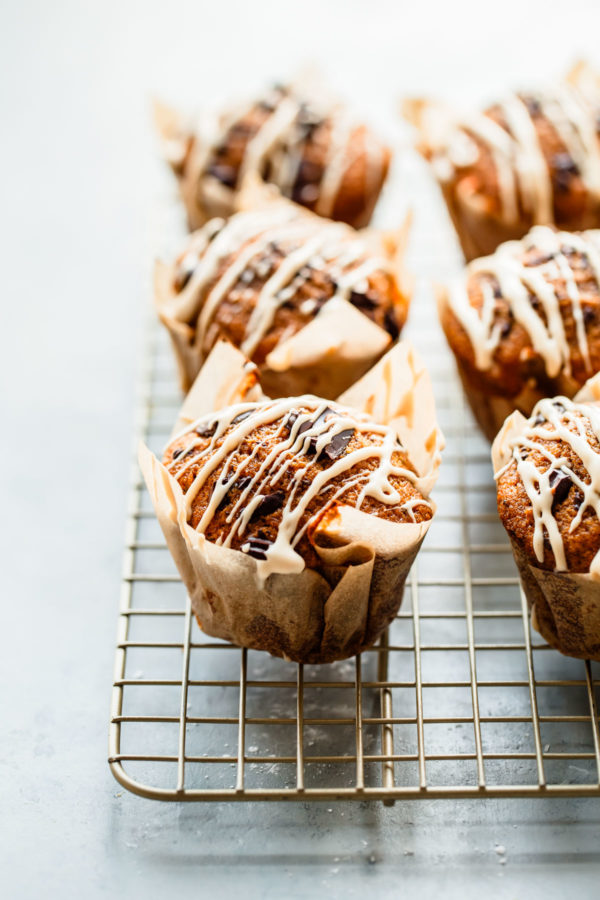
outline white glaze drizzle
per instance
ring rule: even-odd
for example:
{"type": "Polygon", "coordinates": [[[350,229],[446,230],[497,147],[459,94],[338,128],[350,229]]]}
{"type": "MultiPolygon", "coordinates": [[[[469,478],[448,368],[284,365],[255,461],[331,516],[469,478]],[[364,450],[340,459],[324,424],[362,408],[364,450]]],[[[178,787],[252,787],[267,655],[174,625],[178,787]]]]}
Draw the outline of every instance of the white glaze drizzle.
{"type": "Polygon", "coordinates": [[[239,282],[245,271],[250,271],[264,282],[248,322],[241,349],[250,358],[270,327],[279,306],[294,295],[304,277],[303,270],[308,265],[325,270],[336,281],[335,293],[326,302],[341,298],[347,299],[353,290],[368,289],[366,278],[378,270],[393,275],[390,261],[370,253],[366,241],[345,224],[323,221],[290,205],[284,207],[274,206],[258,211],[237,213],[226,222],[219,223],[221,229],[211,241],[203,237],[205,230],[214,235],[217,226],[211,221],[193,236],[191,245],[180,263],[180,270],[191,275],[182,290],[171,297],[170,310],[180,320],[195,324],[197,346],[209,349],[212,322],[219,305],[239,282]],[[286,254],[272,274],[262,273],[260,259],[272,241],[286,250],[286,254]],[[224,264],[225,268],[215,283],[215,278],[224,264]],[[197,263],[193,269],[194,255],[197,263]]]}
{"type": "MultiPolygon", "coordinates": [[[[294,548],[316,515],[300,526],[301,519],[311,502],[318,497],[324,498],[321,511],[342,499],[350,488],[362,485],[354,506],[360,510],[366,496],[406,511],[415,522],[414,508],[420,505],[432,510],[432,504],[425,498],[414,498],[400,506],[400,496],[390,480],[391,476],[403,477],[415,486],[419,483],[417,473],[393,463],[393,454],[402,450],[392,429],[372,422],[368,416],[308,395],[299,397],[238,404],[219,412],[203,416],[178,434],[173,440],[194,432],[203,425],[216,428],[210,439],[197,437],[187,445],[184,463],[175,474],[178,479],[191,467],[199,466],[198,472],[184,496],[187,521],[191,519],[193,503],[202,487],[213,472],[219,471],[218,479],[196,530],[203,533],[209,526],[220,504],[236,481],[244,475],[250,461],[259,457],[262,447],[258,441],[250,454],[234,466],[233,458],[240,445],[263,425],[278,423],[273,444],[253,475],[242,489],[226,520],[229,530],[218,538],[219,545],[227,547],[246,533],[252,515],[264,498],[277,488],[283,476],[299,458],[306,463],[296,469],[284,502],[276,539],[265,551],[266,560],[257,560],[261,578],[273,572],[300,572],[304,567],[304,561],[294,548]],[[336,436],[349,429],[369,435],[369,445],[348,451],[346,447],[342,454],[321,470],[312,473],[308,486],[301,483],[318,456],[336,436]],[[333,479],[350,471],[353,467],[374,460],[376,465],[356,473],[336,488],[333,496],[327,496],[333,479]],[[290,427],[286,423],[291,412],[297,414],[290,427]],[[235,418],[245,413],[249,414],[236,423],[235,418]],[[331,408],[335,414],[323,415],[331,408]],[[307,453],[312,444],[314,455],[307,453]]],[[[172,472],[180,459],[175,459],[167,468],[172,472]]],[[[242,551],[247,552],[250,544],[242,544],[242,551]]]]}
{"type": "Polygon", "coordinates": [[[523,240],[504,243],[492,256],[476,260],[469,264],[462,279],[451,286],[448,303],[470,338],[477,368],[485,371],[492,366],[494,353],[501,340],[501,330],[495,314],[496,298],[489,283],[482,281],[483,304],[479,312],[470,303],[466,284],[472,275],[489,275],[497,280],[502,298],[507,304],[514,318],[528,333],[533,347],[544,361],[548,375],[555,378],[561,371],[571,372],[571,351],[566,336],[555,281],[564,280],[575,324],[578,347],[587,369],[591,371],[589,348],[581,305],[582,300],[568,256],[563,252],[565,248],[584,257],[596,282],[600,286],[600,229],[579,233],[557,232],[545,226],[535,226],[523,240]],[[523,258],[530,248],[552,257],[537,265],[524,265],[523,258]],[[531,304],[531,295],[539,300],[546,319],[546,323],[531,304]]]}
{"type": "MultiPolygon", "coordinates": [[[[534,526],[533,548],[537,561],[544,562],[544,541],[547,536],[554,558],[556,571],[568,570],[563,538],[552,508],[554,499],[553,481],[562,475],[567,477],[583,495],[581,505],[569,525],[569,533],[573,533],[581,523],[584,512],[590,507],[600,519],[600,452],[592,447],[585,427],[586,423],[600,443],[600,407],[574,402],[564,397],[540,400],[521,431],[509,441],[506,451],[509,457],[507,462],[495,475],[497,482],[514,462],[532,506],[534,526]],[[549,447],[550,441],[559,441],[570,448],[581,461],[589,477],[589,482],[577,475],[572,469],[566,456],[556,456],[549,447]],[[541,454],[548,462],[547,468],[542,472],[530,457],[533,451],[541,454]]],[[[600,556],[600,550],[590,568],[596,568],[600,556]]]]}
{"type": "MultiPolygon", "coordinates": [[[[275,109],[264,121],[246,147],[237,180],[239,186],[249,174],[261,177],[266,163],[270,164],[269,182],[277,185],[285,196],[291,197],[303,155],[303,146],[309,138],[299,119],[302,107],[307,101],[292,89],[275,97],[275,109]]],[[[317,193],[315,211],[322,216],[331,216],[346,172],[352,160],[348,154],[353,134],[356,128],[342,107],[332,106],[322,109],[322,121],[330,124],[327,147],[327,155],[320,182],[315,188],[317,193]]],[[[203,153],[200,160],[193,159],[194,168],[193,177],[201,184],[203,177],[214,177],[206,170],[215,149],[223,143],[230,128],[253,108],[251,104],[224,117],[220,128],[213,134],[207,151],[203,153]]],[[[367,131],[362,150],[366,160],[365,201],[378,189],[383,171],[384,157],[382,145],[367,131]]],[[[310,108],[316,108],[311,101],[310,108]]]]}
{"type": "MultiPolygon", "coordinates": [[[[509,131],[502,127],[485,113],[474,113],[456,120],[449,140],[440,158],[450,163],[447,177],[451,179],[455,167],[460,167],[460,162],[454,159],[454,146],[460,157],[461,135],[466,131],[487,147],[493,159],[497,176],[503,219],[510,224],[517,223],[519,215],[519,199],[525,213],[533,219],[534,224],[550,224],[554,222],[552,173],[542,151],[534,122],[525,102],[519,95],[512,95],[499,102],[497,107],[509,131]]],[[[600,143],[596,130],[596,118],[600,104],[598,89],[585,91],[580,87],[564,84],[547,91],[531,94],[531,99],[539,105],[540,112],[550,123],[578,168],[580,176],[593,201],[600,201],[600,143]]]]}

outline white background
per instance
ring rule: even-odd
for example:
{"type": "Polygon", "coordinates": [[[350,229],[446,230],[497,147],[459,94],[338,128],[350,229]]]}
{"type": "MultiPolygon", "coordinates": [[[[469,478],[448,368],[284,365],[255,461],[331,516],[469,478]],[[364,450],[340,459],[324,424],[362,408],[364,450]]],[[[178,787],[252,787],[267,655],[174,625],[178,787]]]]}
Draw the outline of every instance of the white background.
{"type": "MultiPolygon", "coordinates": [[[[485,890],[501,897],[597,896],[600,811],[598,802],[421,803],[393,808],[336,806],[186,807],[161,806],[121,794],[104,761],[127,475],[134,378],[154,235],[155,149],[148,104],[153,93],[186,107],[242,93],[270,77],[284,77],[305,61],[317,61],[333,82],[393,135],[399,94],[433,92],[465,101],[556,75],[581,53],[599,65],[600,5],[596,2],[321,2],[55,2],[3,2],[0,12],[0,155],[1,353],[4,451],[1,502],[3,606],[1,624],[2,714],[0,878],[10,897],[62,897],[204,895],[234,885],[249,896],[358,896],[367,893],[472,897],[485,890]],[[500,868],[494,843],[508,847],[508,865],[500,868]]],[[[385,200],[385,216],[391,223],[411,197],[410,178],[398,192],[385,200]]]]}

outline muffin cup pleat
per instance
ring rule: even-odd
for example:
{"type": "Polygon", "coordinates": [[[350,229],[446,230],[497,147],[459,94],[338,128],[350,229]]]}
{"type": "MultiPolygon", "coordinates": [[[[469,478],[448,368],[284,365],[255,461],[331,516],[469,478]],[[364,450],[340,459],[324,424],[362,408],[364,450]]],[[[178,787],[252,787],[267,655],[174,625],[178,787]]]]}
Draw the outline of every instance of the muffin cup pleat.
{"type": "Polygon", "coordinates": [[[600,662],[600,596],[599,583],[589,575],[547,571],[531,565],[526,555],[515,543],[511,541],[521,579],[521,583],[530,608],[532,625],[551,646],[566,655],[578,658],[587,658],[600,662]]]}

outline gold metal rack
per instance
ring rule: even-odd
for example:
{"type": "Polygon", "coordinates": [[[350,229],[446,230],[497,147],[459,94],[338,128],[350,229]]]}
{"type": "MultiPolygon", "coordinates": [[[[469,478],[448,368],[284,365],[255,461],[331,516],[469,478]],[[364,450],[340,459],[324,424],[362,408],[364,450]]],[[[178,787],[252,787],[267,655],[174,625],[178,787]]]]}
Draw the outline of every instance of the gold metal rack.
{"type": "MultiPolygon", "coordinates": [[[[278,800],[381,800],[386,804],[409,798],[600,796],[600,730],[597,701],[599,666],[561,656],[543,643],[531,626],[506,537],[497,517],[488,447],[465,410],[447,352],[435,336],[430,345],[439,416],[448,441],[440,481],[435,493],[439,512],[410,575],[401,612],[380,644],[352,660],[326,666],[300,666],[211,639],[199,630],[151,509],[147,494],[134,461],[127,531],[110,726],[109,764],[115,777],[126,788],[144,797],[171,801],[278,800]]],[[[162,334],[152,327],[142,382],[136,435],[159,453],[167,440],[180,403],[170,351],[162,334]]]]}

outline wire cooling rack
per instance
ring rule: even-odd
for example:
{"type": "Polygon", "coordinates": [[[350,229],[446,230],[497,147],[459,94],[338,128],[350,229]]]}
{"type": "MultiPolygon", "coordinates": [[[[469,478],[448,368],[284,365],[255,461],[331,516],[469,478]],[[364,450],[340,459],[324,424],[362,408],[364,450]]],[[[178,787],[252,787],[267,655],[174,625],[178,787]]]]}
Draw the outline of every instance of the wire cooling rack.
{"type": "MultiPolygon", "coordinates": [[[[324,666],[300,666],[207,637],[199,629],[153,513],[137,464],[133,462],[110,726],[109,762],[116,779],[130,791],[148,798],[177,801],[378,799],[389,805],[397,799],[520,796],[600,796],[600,730],[597,701],[600,665],[560,656],[532,630],[506,535],[497,517],[489,447],[465,408],[449,354],[435,322],[431,292],[418,284],[411,314],[411,328],[432,374],[440,423],[448,440],[435,496],[439,510],[407,581],[402,609],[380,644],[352,660],[324,666]]],[[[168,438],[181,402],[166,336],[151,326],[140,386],[136,437],[160,454],[168,438]]],[[[422,256],[413,259],[413,270],[435,275],[446,271],[448,235],[432,231],[421,243],[422,256]]]]}

